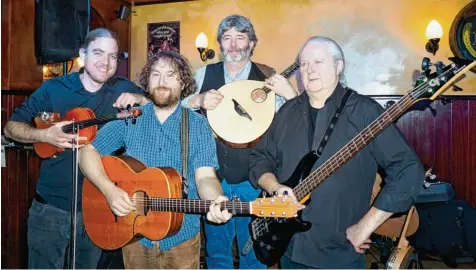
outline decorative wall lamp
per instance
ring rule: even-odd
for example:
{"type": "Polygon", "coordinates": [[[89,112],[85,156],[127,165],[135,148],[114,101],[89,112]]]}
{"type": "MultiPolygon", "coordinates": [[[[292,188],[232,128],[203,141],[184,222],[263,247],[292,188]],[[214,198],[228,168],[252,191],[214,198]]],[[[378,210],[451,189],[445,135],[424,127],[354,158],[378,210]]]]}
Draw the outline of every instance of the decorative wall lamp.
{"type": "Polygon", "coordinates": [[[441,26],[436,20],[431,20],[433,21],[430,21],[426,29],[426,37],[427,37],[429,41],[427,43],[425,47],[427,52],[432,53],[434,56],[437,51],[438,51],[439,47],[438,43],[443,34],[443,30],[441,26]]]}
{"type": "Polygon", "coordinates": [[[202,32],[197,36],[195,43],[198,51],[199,51],[201,60],[204,61],[205,61],[208,59],[213,59],[215,55],[215,53],[213,49],[208,49],[208,40],[206,35],[202,32]]]}

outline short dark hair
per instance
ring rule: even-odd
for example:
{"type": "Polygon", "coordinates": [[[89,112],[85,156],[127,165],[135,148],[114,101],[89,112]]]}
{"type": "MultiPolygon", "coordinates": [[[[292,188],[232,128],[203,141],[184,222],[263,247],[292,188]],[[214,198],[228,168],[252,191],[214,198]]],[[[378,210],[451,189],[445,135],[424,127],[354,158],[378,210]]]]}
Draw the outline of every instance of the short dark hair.
{"type": "Polygon", "coordinates": [[[183,86],[181,93],[181,97],[182,99],[192,94],[196,91],[196,84],[193,75],[192,69],[190,64],[188,60],[182,55],[174,51],[165,50],[163,51],[159,51],[154,55],[148,59],[139,76],[139,83],[144,89],[148,91],[149,78],[151,71],[152,67],[155,63],[161,59],[168,61],[172,66],[179,74],[179,79],[183,86]]]}
{"type": "Polygon", "coordinates": [[[119,42],[116,33],[112,31],[105,28],[96,28],[88,33],[85,38],[80,47],[82,49],[86,50],[90,44],[92,42],[99,38],[106,37],[114,39],[119,47],[119,42]]]}

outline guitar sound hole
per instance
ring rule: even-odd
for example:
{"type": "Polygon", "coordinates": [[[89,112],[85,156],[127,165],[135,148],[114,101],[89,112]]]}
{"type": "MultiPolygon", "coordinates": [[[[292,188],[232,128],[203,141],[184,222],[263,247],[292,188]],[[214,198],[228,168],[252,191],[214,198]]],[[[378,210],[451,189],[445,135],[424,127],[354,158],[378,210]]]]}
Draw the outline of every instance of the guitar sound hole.
{"type": "Polygon", "coordinates": [[[136,206],[136,212],[135,210],[136,215],[145,216],[147,215],[149,208],[149,198],[145,192],[143,191],[138,191],[133,194],[132,199],[136,206]]]}
{"type": "Polygon", "coordinates": [[[267,98],[267,93],[262,89],[255,89],[251,94],[251,98],[254,102],[259,103],[260,103],[264,102],[267,98]]]}

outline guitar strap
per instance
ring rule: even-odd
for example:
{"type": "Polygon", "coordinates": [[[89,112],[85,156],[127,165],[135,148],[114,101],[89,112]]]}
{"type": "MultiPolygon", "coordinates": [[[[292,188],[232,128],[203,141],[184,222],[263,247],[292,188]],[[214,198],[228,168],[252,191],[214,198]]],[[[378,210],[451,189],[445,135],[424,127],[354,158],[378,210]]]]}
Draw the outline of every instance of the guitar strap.
{"type": "Polygon", "coordinates": [[[276,73],[276,71],[275,69],[263,64],[257,63],[255,63],[256,65],[266,78],[269,78],[276,73]]]}
{"type": "MultiPolygon", "coordinates": [[[[319,158],[321,156],[324,149],[332,133],[345,106],[349,98],[354,91],[350,88],[346,88],[346,91],[341,101],[341,103],[339,107],[336,111],[333,117],[330,122],[328,127],[316,151],[319,158]]],[[[312,142],[312,137],[311,140],[312,142]]]]}
{"type": "Polygon", "coordinates": [[[188,196],[188,184],[187,180],[188,174],[188,162],[189,140],[189,122],[188,124],[189,119],[188,110],[182,107],[182,117],[181,122],[180,139],[181,147],[182,169],[182,196],[185,200],[188,196]]]}

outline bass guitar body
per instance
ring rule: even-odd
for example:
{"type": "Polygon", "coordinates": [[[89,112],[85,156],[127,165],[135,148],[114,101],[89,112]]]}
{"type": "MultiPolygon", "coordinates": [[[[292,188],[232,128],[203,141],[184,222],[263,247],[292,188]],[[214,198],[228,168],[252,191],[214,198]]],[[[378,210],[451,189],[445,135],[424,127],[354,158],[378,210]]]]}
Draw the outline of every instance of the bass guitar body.
{"type": "Polygon", "coordinates": [[[275,103],[276,97],[273,91],[267,93],[262,89],[265,83],[261,81],[243,80],[224,85],[218,90],[224,97],[219,105],[213,110],[207,110],[207,117],[210,125],[216,135],[223,140],[235,144],[246,144],[256,140],[265,133],[271,124],[275,113],[275,103]]]}
{"type": "MultiPolygon", "coordinates": [[[[251,227],[255,224],[260,224],[257,226],[266,226],[267,230],[263,233],[259,235],[252,235],[253,240],[253,246],[256,256],[261,262],[270,266],[276,263],[284,254],[288,246],[291,239],[295,233],[307,231],[311,228],[311,223],[301,219],[300,213],[297,218],[283,219],[264,218],[259,222],[251,222],[251,227]]],[[[297,166],[290,178],[283,184],[292,188],[298,185],[300,180],[306,178],[310,173],[318,157],[314,150],[303,157],[297,166]]],[[[253,234],[257,231],[262,231],[251,228],[253,234]]]]}
{"type": "MultiPolygon", "coordinates": [[[[95,117],[93,111],[87,108],[74,108],[66,113],[64,118],[60,118],[59,113],[44,114],[34,119],[36,127],[40,129],[45,129],[50,127],[56,123],[62,121],[73,121],[78,122],[91,119],[95,117]]],[[[38,156],[42,158],[47,158],[64,151],[64,149],[44,142],[33,143],[34,149],[38,156]]],[[[90,126],[79,130],[79,137],[86,137],[86,141],[91,142],[95,138],[97,130],[97,126],[90,126]]],[[[81,144],[82,142],[78,142],[81,144]]]]}
{"type": "MultiPolygon", "coordinates": [[[[119,248],[125,245],[136,235],[141,235],[153,240],[159,240],[177,233],[182,224],[184,213],[170,212],[149,211],[145,208],[137,207],[137,211],[130,212],[127,216],[119,217],[112,212],[105,197],[89,180],[85,179],[83,185],[83,198],[82,203],[84,224],[88,234],[93,242],[98,246],[104,249],[110,250],[119,248]]],[[[120,157],[104,156],[102,161],[108,177],[119,187],[128,193],[131,198],[135,201],[145,200],[145,197],[182,198],[182,182],[180,174],[172,168],[146,168],[143,164],[132,158],[128,157],[118,158],[120,157]]],[[[146,205],[139,203],[135,205],[146,205]]]]}

